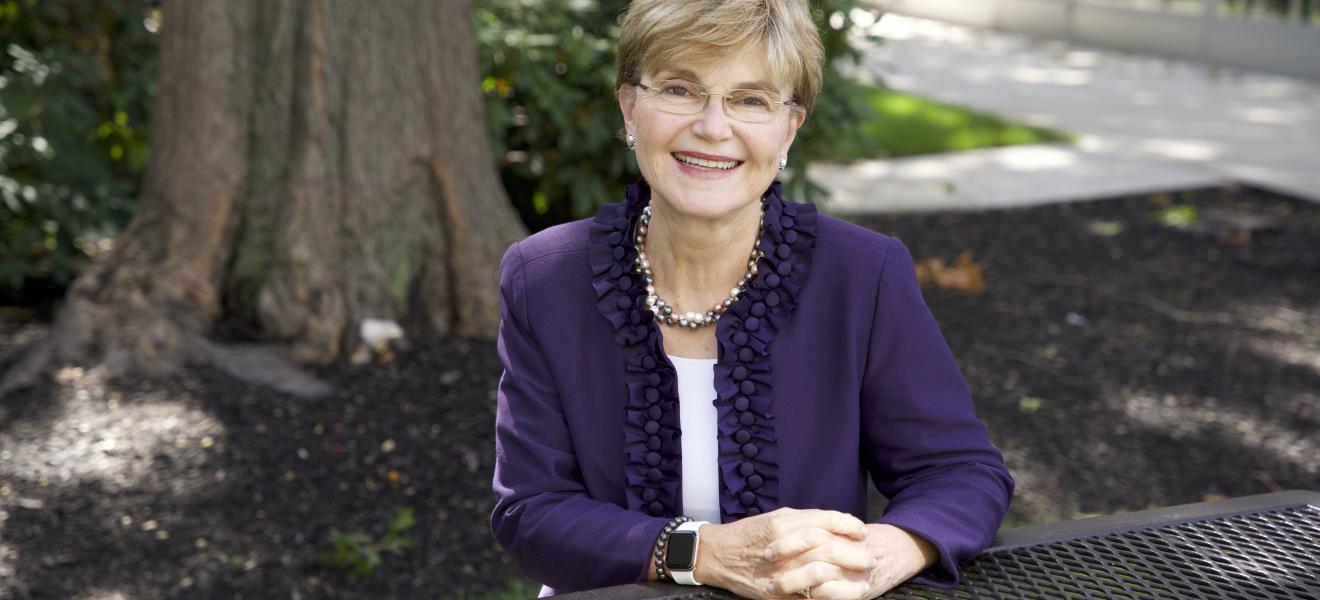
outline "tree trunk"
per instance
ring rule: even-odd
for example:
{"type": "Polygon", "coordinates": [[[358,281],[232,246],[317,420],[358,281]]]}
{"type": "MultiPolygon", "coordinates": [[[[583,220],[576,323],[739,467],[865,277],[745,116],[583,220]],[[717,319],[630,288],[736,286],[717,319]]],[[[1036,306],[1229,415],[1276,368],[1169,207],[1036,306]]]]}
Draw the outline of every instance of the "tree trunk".
{"type": "MultiPolygon", "coordinates": [[[[167,372],[183,362],[231,357],[204,338],[212,323],[221,318],[252,322],[284,344],[297,362],[328,363],[353,350],[360,321],[369,317],[395,320],[408,329],[465,335],[492,335],[498,322],[496,283],[499,256],[524,231],[501,188],[486,139],[469,2],[462,0],[402,0],[385,5],[345,0],[229,0],[225,2],[168,1],[164,7],[157,100],[150,158],[137,214],[104,259],[88,268],[72,286],[49,339],[10,375],[9,389],[55,362],[98,363],[110,374],[167,372]]],[[[288,373],[267,374],[274,383],[288,373]]]]}

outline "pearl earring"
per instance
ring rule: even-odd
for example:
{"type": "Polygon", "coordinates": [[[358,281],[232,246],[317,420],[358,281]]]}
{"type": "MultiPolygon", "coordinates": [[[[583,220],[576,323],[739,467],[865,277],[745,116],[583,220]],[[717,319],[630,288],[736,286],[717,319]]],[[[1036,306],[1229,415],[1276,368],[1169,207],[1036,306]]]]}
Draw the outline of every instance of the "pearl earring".
{"type": "Polygon", "coordinates": [[[779,160],[778,169],[782,172],[784,170],[787,164],[787,160],[788,160],[786,155],[781,155],[779,160]]]}
{"type": "Polygon", "coordinates": [[[635,134],[629,131],[626,136],[626,140],[627,148],[631,151],[636,151],[637,147],[637,139],[635,134]]]}

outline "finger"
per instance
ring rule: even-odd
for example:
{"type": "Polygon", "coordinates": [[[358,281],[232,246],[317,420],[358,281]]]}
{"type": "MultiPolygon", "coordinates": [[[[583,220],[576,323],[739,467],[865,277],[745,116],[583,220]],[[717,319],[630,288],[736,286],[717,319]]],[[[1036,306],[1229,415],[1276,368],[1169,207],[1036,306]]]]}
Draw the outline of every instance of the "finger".
{"type": "Polygon", "coordinates": [[[819,527],[811,526],[793,531],[771,543],[765,550],[763,554],[764,558],[771,561],[777,561],[794,557],[818,546],[829,540],[834,534],[819,527]]]}
{"type": "Polygon", "coordinates": [[[856,600],[868,598],[869,585],[865,581],[835,579],[824,582],[812,589],[812,597],[819,600],[856,600]]]}
{"type": "Polygon", "coordinates": [[[796,557],[791,557],[803,564],[811,562],[826,562],[852,572],[869,572],[878,566],[878,560],[866,547],[859,542],[855,542],[843,537],[831,535],[832,539],[805,552],[796,557]]]}
{"type": "Polygon", "coordinates": [[[815,587],[832,579],[843,578],[843,574],[837,566],[823,562],[812,562],[783,572],[771,577],[766,589],[768,594],[792,594],[809,587],[815,587]]]}
{"type": "Polygon", "coordinates": [[[829,562],[846,569],[857,570],[869,570],[874,567],[875,559],[862,543],[851,538],[837,535],[816,527],[808,527],[794,532],[770,544],[762,554],[765,559],[774,562],[795,559],[802,563],[817,561],[829,562]]]}
{"type": "Polygon", "coordinates": [[[831,532],[861,539],[866,537],[867,533],[866,524],[851,514],[831,510],[812,509],[799,511],[790,517],[800,527],[812,526],[819,527],[831,532]]]}

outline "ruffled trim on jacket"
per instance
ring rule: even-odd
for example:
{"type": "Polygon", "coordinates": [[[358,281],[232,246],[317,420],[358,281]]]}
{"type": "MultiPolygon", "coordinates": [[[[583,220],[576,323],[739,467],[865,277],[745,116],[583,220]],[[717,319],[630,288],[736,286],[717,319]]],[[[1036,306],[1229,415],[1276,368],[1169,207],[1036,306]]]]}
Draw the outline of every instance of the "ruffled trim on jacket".
{"type": "MultiPolygon", "coordinates": [[[[725,523],[779,508],[778,444],[773,411],[772,342],[793,314],[810,269],[815,242],[816,213],[814,205],[784,202],[779,181],[772,184],[762,197],[766,206],[765,225],[757,245],[765,255],[758,263],[756,278],[717,322],[718,358],[715,371],[721,514],[725,523]]],[[[676,371],[664,353],[658,324],[645,306],[645,282],[631,269],[637,253],[633,246],[637,217],[650,200],[650,188],[643,180],[628,187],[625,202],[603,205],[590,227],[589,256],[598,310],[613,326],[615,339],[625,353],[628,396],[625,405],[625,464],[628,508],[655,516],[675,516],[681,504],[681,450],[676,371]]]]}

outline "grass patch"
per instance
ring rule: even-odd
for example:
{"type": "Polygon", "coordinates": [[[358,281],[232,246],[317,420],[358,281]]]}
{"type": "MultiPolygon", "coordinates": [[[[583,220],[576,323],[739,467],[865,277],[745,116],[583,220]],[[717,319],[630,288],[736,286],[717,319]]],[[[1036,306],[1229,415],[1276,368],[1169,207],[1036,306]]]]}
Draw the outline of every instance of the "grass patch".
{"type": "Polygon", "coordinates": [[[1077,136],[1056,130],[1006,121],[994,115],[866,84],[853,83],[854,93],[860,95],[861,103],[871,114],[859,126],[859,136],[841,136],[822,160],[829,162],[849,162],[866,159],[899,157],[1025,144],[1076,141],[1077,136]]]}

